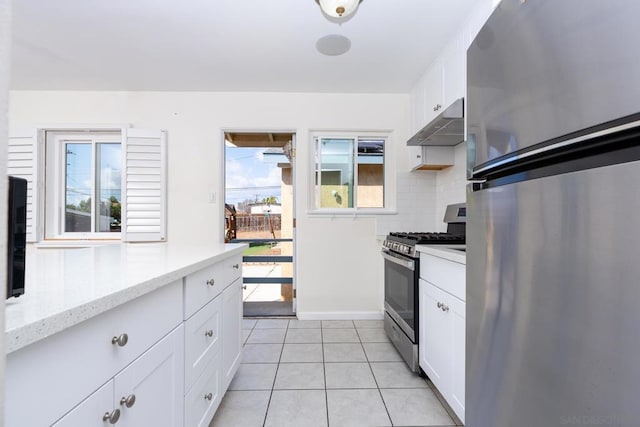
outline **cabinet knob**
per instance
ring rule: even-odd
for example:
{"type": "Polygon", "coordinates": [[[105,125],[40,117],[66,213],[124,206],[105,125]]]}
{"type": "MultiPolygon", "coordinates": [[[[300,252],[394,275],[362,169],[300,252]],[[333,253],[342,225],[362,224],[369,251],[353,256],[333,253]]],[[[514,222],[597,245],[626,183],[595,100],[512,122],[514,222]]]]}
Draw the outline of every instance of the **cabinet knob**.
{"type": "Polygon", "coordinates": [[[120,409],[116,409],[111,412],[106,412],[103,416],[102,420],[104,421],[108,421],[110,425],[111,424],[116,424],[118,421],[120,417],[120,409]]]}
{"type": "Polygon", "coordinates": [[[442,309],[442,305],[444,305],[440,302],[437,302],[437,307],[441,309],[442,309]]]}
{"type": "Polygon", "coordinates": [[[215,279],[213,278],[211,278],[206,281],[206,284],[210,286],[214,286],[215,284],[215,279]]]}
{"type": "Polygon", "coordinates": [[[130,395],[126,397],[122,397],[120,400],[120,405],[124,405],[128,408],[130,408],[135,404],[136,398],[135,394],[130,394],[130,395]]]}
{"type": "Polygon", "coordinates": [[[442,310],[445,312],[449,311],[449,307],[447,305],[443,304],[442,305],[442,310]]]}
{"type": "Polygon", "coordinates": [[[213,396],[212,393],[208,393],[204,395],[204,399],[207,400],[211,401],[213,396]]]}
{"type": "Polygon", "coordinates": [[[415,158],[421,158],[421,155],[419,154],[415,156],[417,157],[415,158]]]}
{"type": "Polygon", "coordinates": [[[122,347],[126,345],[128,341],[128,336],[125,332],[119,336],[114,336],[111,341],[112,344],[122,347]]]}
{"type": "Polygon", "coordinates": [[[238,268],[239,270],[239,264],[234,264],[232,267],[237,270],[238,268]]]}
{"type": "Polygon", "coordinates": [[[206,331],[205,332],[205,336],[210,337],[214,336],[213,335],[213,330],[208,330],[206,331]]]}

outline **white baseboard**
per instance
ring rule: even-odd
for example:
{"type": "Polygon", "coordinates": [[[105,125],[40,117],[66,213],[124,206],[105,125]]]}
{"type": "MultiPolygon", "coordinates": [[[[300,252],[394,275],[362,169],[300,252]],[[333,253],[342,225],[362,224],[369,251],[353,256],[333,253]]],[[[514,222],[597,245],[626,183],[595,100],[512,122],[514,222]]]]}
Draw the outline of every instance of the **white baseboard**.
{"type": "Polygon", "coordinates": [[[382,320],[384,317],[384,311],[366,311],[344,312],[301,312],[299,311],[296,313],[299,320],[382,320]]]}

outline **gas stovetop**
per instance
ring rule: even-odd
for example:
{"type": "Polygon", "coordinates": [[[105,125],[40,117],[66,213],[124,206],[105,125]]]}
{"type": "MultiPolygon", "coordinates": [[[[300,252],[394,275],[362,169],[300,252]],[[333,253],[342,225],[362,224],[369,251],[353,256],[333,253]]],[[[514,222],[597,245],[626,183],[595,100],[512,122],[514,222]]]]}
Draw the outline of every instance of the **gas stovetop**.
{"type": "Polygon", "coordinates": [[[387,240],[394,241],[410,245],[423,244],[465,244],[465,237],[466,236],[443,232],[392,232],[387,236],[387,240]]]}

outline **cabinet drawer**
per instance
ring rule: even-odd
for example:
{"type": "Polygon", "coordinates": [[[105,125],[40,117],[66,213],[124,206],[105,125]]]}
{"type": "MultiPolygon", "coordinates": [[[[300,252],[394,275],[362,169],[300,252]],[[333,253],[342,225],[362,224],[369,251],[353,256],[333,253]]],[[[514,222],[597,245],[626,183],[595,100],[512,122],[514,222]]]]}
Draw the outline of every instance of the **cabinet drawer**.
{"type": "Polygon", "coordinates": [[[50,425],[107,381],[179,324],[182,317],[181,308],[182,284],[179,280],[175,282],[43,340],[8,355],[6,373],[6,389],[11,391],[6,394],[5,419],[7,427],[50,425]],[[48,393],[46,399],[39,400],[37,412],[31,409],[34,390],[59,390],[54,393],[48,393]],[[128,340],[124,346],[112,343],[112,338],[127,334],[128,340]]]}
{"type": "Polygon", "coordinates": [[[220,352],[221,344],[221,333],[222,295],[219,295],[185,322],[185,392],[188,391],[193,384],[213,358],[220,352]]]}
{"type": "Polygon", "coordinates": [[[221,376],[221,356],[219,352],[207,366],[204,372],[198,379],[190,391],[185,397],[184,410],[184,425],[191,427],[204,427],[208,426],[219,405],[222,398],[222,394],[221,385],[222,381],[221,376]]]}
{"type": "Polygon", "coordinates": [[[425,280],[448,292],[464,301],[466,300],[466,270],[465,265],[428,254],[420,253],[420,278],[425,280]]]}
{"type": "Polygon", "coordinates": [[[187,319],[206,304],[222,292],[225,287],[241,276],[242,256],[238,255],[223,260],[216,264],[189,275],[185,278],[184,319],[187,319]]]}

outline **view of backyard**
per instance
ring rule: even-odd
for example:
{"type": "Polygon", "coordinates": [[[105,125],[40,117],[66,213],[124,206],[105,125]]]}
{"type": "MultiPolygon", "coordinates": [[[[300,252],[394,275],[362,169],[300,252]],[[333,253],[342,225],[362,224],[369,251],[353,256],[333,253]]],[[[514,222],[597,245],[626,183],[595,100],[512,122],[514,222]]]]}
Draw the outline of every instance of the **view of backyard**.
{"type": "Polygon", "coordinates": [[[290,309],[293,295],[291,282],[293,274],[292,208],[291,168],[281,148],[245,146],[235,146],[227,140],[226,151],[225,241],[240,241],[251,245],[243,254],[243,271],[244,283],[243,300],[247,309],[247,303],[289,303],[290,309]]]}

